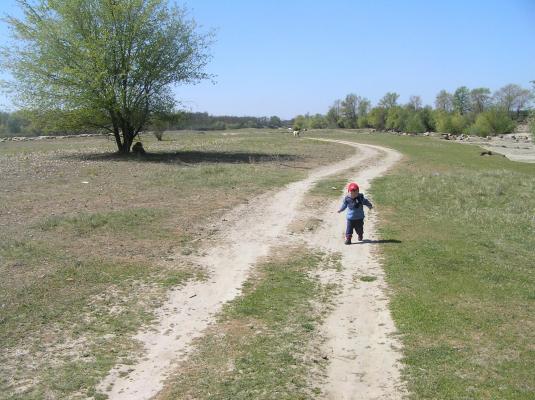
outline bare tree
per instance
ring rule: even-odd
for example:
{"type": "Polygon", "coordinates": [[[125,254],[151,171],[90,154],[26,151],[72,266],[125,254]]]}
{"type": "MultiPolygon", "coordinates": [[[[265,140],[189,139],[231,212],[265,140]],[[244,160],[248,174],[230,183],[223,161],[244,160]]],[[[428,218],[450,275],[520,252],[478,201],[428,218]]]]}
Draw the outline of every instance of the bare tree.
{"type": "Polygon", "coordinates": [[[359,118],[362,117],[366,116],[369,112],[371,107],[371,102],[366,98],[361,98],[361,99],[358,105],[357,114],[359,118]]]}
{"type": "Polygon", "coordinates": [[[341,117],[341,109],[340,100],[335,100],[333,104],[329,109],[326,116],[328,122],[331,126],[335,126],[337,127],[341,117]]]}
{"type": "Polygon", "coordinates": [[[533,98],[533,95],[530,90],[523,88],[516,84],[508,84],[495,92],[493,96],[497,105],[502,108],[510,114],[515,110],[518,115],[523,108],[526,107],[533,98]]]}
{"type": "Polygon", "coordinates": [[[450,113],[453,109],[453,95],[445,90],[441,90],[437,95],[435,101],[435,109],[445,111],[450,113]]]}
{"type": "Polygon", "coordinates": [[[415,95],[411,95],[407,104],[407,106],[408,108],[416,111],[417,110],[421,108],[422,108],[422,101],[420,96],[415,95]]]}
{"type": "Polygon", "coordinates": [[[361,101],[361,97],[354,94],[348,94],[345,99],[341,103],[341,112],[342,118],[344,122],[344,127],[349,128],[357,128],[357,113],[359,105],[361,101]]]}
{"type": "Polygon", "coordinates": [[[490,89],[486,88],[476,88],[471,90],[470,97],[472,105],[471,104],[472,109],[475,113],[479,113],[483,112],[487,109],[490,104],[491,100],[491,93],[490,89]]]}

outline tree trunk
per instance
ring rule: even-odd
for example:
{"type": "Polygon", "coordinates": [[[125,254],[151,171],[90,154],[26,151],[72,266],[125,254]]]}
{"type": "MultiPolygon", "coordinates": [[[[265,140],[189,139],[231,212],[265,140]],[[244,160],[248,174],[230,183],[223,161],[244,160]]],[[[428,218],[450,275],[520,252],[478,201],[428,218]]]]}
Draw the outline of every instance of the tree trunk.
{"type": "Polygon", "coordinates": [[[133,136],[132,132],[123,132],[123,142],[119,152],[122,154],[129,154],[130,152],[133,141],[133,136]]]}
{"type": "Polygon", "coordinates": [[[122,142],[119,129],[114,129],[114,135],[117,147],[119,152],[121,152],[122,146],[122,142]]]}
{"type": "Polygon", "coordinates": [[[123,136],[123,142],[122,146],[120,150],[120,153],[125,154],[129,154],[135,137],[135,133],[132,127],[125,123],[124,125],[123,136]]]}

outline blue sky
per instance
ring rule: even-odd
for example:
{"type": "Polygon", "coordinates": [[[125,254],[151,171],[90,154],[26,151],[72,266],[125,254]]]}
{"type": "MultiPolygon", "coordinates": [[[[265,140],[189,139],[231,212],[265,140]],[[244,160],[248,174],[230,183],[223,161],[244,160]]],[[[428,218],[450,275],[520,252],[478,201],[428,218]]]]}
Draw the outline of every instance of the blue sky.
{"type": "MultiPolygon", "coordinates": [[[[487,87],[493,91],[509,83],[516,83],[527,88],[535,77],[535,0],[393,1],[331,0],[327,1],[283,0],[262,1],[248,0],[195,0],[184,4],[203,31],[216,28],[216,41],[212,48],[213,58],[206,71],[216,75],[215,83],[205,81],[197,85],[177,87],[176,94],[185,109],[192,111],[205,111],[215,115],[240,115],[293,117],[299,114],[326,113],[332,103],[350,93],[366,97],[374,104],[389,90],[400,94],[400,102],[406,102],[411,95],[420,95],[424,103],[432,105],[436,95],[442,88],[453,92],[458,86],[487,87]]],[[[15,0],[1,0],[0,14],[17,13],[15,0]]],[[[7,30],[3,21],[0,30],[0,42],[5,42],[7,30]]],[[[9,101],[4,96],[0,101],[0,106],[10,107],[9,101]]]]}

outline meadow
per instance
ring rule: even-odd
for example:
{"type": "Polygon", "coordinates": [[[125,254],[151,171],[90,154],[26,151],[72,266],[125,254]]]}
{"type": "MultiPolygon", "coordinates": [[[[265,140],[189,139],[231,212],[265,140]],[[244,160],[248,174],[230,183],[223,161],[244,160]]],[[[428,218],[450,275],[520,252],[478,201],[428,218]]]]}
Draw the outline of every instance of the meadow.
{"type": "Polygon", "coordinates": [[[374,182],[371,192],[375,201],[381,208],[380,234],[384,237],[394,237],[402,242],[402,246],[385,246],[381,252],[391,292],[391,310],[404,345],[405,376],[413,399],[531,399],[535,394],[535,377],[533,373],[535,362],[535,261],[533,250],[535,246],[535,164],[514,162],[500,156],[480,157],[480,147],[461,145],[431,138],[384,135],[360,135],[352,140],[352,133],[343,134],[332,132],[334,137],[390,147],[403,153],[406,157],[396,170],[374,182]]]}
{"type": "MultiPolygon", "coordinates": [[[[113,141],[93,138],[1,144],[0,233],[0,348],[0,399],[77,398],[87,396],[103,398],[94,388],[115,362],[132,362],[140,350],[130,336],[151,319],[166,290],[191,280],[206,279],[206,272],[187,258],[209,245],[211,236],[221,228],[221,214],[252,197],[305,177],[308,169],[347,157],[353,150],[343,145],[293,138],[280,131],[252,130],[232,133],[166,133],[162,143],[149,136],[143,139],[148,157],[115,157],[113,141]]],[[[404,346],[404,376],[412,399],[532,399],[535,392],[533,369],[535,362],[535,264],[532,257],[535,244],[535,165],[512,162],[502,157],[479,157],[479,147],[460,145],[432,138],[356,133],[349,130],[310,131],[309,136],[341,139],[392,147],[405,155],[403,161],[387,175],[374,181],[370,191],[380,216],[380,237],[399,240],[399,246],[380,246],[380,256],[386,270],[392,314],[404,346]]],[[[336,268],[336,257],[305,248],[277,252],[278,256],[264,262],[246,284],[242,295],[227,305],[207,336],[201,340],[183,375],[172,381],[160,398],[315,398],[322,394],[310,376],[319,378],[326,361],[306,354],[318,344],[316,334],[336,288],[322,287],[310,274],[319,268],[336,268]]],[[[318,204],[341,194],[330,189],[344,185],[344,178],[337,176],[318,183],[311,195],[318,204]]]]}
{"type": "Polygon", "coordinates": [[[129,362],[137,353],[137,345],[130,336],[153,319],[153,310],[163,301],[167,289],[195,279],[206,279],[205,271],[199,265],[192,265],[188,257],[209,244],[212,237],[221,227],[223,212],[260,194],[304,177],[310,168],[331,163],[354,152],[344,146],[310,141],[294,141],[280,131],[244,131],[229,135],[188,132],[167,133],[160,143],[151,134],[143,137],[145,148],[151,153],[146,157],[115,157],[115,143],[104,138],[77,138],[28,142],[6,142],[0,145],[1,192],[0,211],[0,273],[2,277],[0,292],[1,315],[0,324],[0,399],[76,398],[76,395],[97,396],[94,386],[116,362],[129,362]]]}

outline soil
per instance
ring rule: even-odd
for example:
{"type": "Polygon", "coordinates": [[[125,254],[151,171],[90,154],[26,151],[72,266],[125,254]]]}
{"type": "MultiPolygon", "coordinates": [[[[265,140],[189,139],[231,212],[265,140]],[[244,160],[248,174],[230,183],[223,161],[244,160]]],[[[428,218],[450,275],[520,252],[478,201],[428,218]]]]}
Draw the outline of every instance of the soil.
{"type": "MultiPolygon", "coordinates": [[[[269,254],[271,248],[295,241],[297,236],[288,229],[294,221],[310,218],[302,212],[306,192],[320,179],[335,174],[346,173],[348,180],[356,180],[364,193],[368,188],[371,180],[385,173],[401,156],[395,151],[375,146],[336,141],[357,148],[355,155],[335,164],[313,170],[306,179],[290,184],[278,192],[263,195],[264,212],[260,216],[254,204],[244,204],[234,209],[222,218],[221,235],[203,255],[191,260],[208,270],[209,278],[203,282],[194,282],[170,292],[167,301],[158,311],[156,324],[138,333],[136,337],[144,346],[144,357],[133,365],[117,365],[99,385],[99,390],[108,395],[110,399],[149,399],[163,389],[165,379],[188,355],[194,339],[200,337],[223,305],[240,294],[240,289],[257,261],[269,254]],[[264,228],[261,236],[256,232],[258,225],[264,228]]],[[[336,200],[315,214],[320,222],[314,232],[301,234],[301,238],[325,251],[341,253],[343,273],[322,278],[339,283],[341,288],[333,310],[323,327],[325,338],[324,352],[329,361],[324,392],[329,399],[397,399],[402,397],[404,390],[400,375],[400,346],[395,335],[396,331],[389,312],[384,274],[375,253],[378,243],[375,229],[376,211],[370,212],[365,224],[365,240],[350,246],[343,245],[344,214],[336,214],[340,200],[336,200]],[[374,277],[370,280],[359,280],[361,276],[374,277]]]]}

